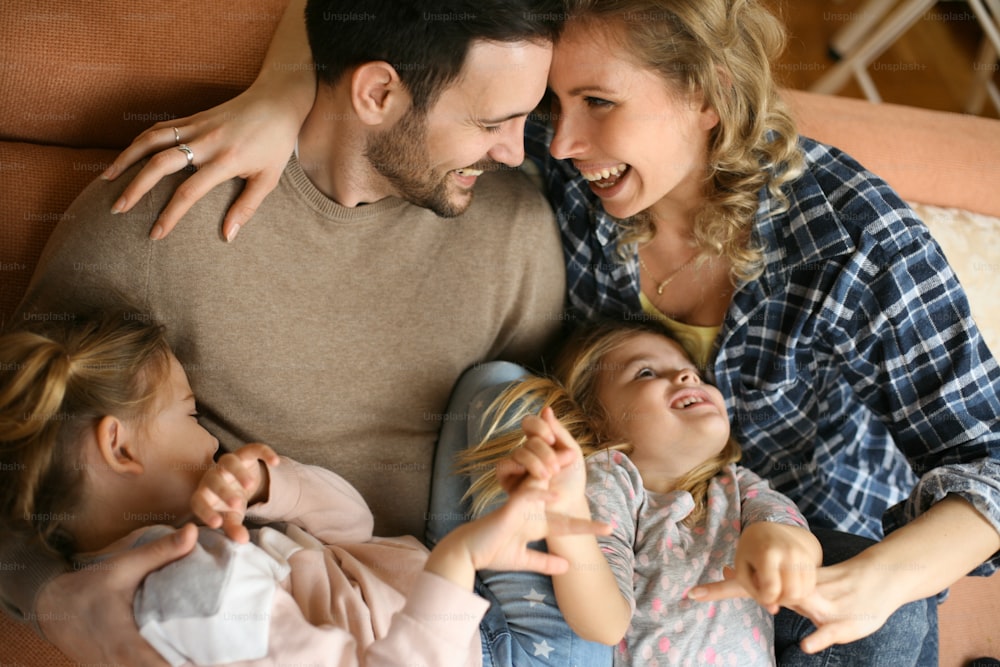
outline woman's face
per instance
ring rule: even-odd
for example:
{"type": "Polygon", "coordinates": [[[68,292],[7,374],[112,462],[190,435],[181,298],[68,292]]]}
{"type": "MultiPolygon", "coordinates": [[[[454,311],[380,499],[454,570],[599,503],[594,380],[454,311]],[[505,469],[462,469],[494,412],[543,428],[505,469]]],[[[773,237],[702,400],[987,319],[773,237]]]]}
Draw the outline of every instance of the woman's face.
{"type": "Polygon", "coordinates": [[[625,27],[617,24],[596,25],[570,21],[555,48],[548,84],[556,99],[555,137],[550,148],[554,158],[571,159],[610,214],[623,219],[650,208],[656,216],[658,203],[670,210],[689,210],[697,206],[703,197],[709,132],[719,121],[715,110],[703,107],[700,97],[671,91],[661,75],[629,59],[622,33],[625,27]]]}

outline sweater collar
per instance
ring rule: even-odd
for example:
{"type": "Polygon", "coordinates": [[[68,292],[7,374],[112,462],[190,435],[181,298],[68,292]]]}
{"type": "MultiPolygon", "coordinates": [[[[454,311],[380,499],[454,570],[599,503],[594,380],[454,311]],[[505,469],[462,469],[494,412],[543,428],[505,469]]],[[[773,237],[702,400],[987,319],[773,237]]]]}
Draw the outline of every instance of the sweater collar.
{"type": "Polygon", "coordinates": [[[345,222],[360,221],[377,218],[395,209],[401,209],[411,204],[401,198],[393,196],[386,197],[373,203],[350,207],[343,206],[325,195],[311,182],[295,155],[291,155],[282,177],[310,206],[326,217],[336,221],[345,222]]]}

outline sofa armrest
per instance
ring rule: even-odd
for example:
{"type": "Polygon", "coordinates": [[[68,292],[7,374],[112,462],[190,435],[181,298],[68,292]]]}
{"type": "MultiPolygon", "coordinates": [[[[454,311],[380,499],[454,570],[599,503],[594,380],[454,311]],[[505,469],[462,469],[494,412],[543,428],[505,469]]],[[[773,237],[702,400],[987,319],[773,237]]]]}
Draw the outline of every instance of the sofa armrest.
{"type": "Polygon", "coordinates": [[[842,149],[885,180],[906,200],[946,207],[954,207],[1000,217],[1000,120],[886,104],[875,104],[861,100],[788,90],[783,93],[798,124],[801,134],[842,149]]]}

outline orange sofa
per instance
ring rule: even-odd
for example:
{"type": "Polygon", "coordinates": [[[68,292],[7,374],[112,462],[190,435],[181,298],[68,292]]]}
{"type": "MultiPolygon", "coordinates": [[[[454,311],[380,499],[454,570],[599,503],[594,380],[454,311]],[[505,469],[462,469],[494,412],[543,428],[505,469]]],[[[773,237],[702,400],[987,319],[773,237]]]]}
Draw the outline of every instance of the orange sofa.
{"type": "MultiPolygon", "coordinates": [[[[175,0],[170,3],[138,3],[128,0],[87,3],[64,0],[5,0],[0,7],[5,45],[0,74],[0,324],[6,324],[28,282],[47,237],[75,196],[134,136],[154,122],[186,115],[233,96],[252,81],[287,0],[248,0],[238,3],[175,0]]],[[[974,313],[995,351],[1000,352],[1000,328],[991,309],[1000,244],[1000,192],[1000,122],[789,91],[788,96],[806,135],[840,146],[881,175],[928,218],[954,264],[964,284],[982,286],[970,292],[974,313]]],[[[954,587],[952,597],[942,608],[942,666],[958,666],[975,657],[1000,654],[1000,576],[966,579],[954,587]]],[[[0,613],[0,665],[68,665],[72,663],[25,628],[0,613]]]]}

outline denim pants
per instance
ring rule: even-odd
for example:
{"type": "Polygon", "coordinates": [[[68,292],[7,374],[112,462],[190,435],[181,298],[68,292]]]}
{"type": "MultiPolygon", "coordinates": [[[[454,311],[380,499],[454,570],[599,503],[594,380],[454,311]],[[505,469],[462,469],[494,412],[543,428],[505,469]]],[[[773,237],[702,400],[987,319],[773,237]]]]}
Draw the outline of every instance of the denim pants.
{"type": "MultiPolygon", "coordinates": [[[[556,605],[551,581],[547,576],[523,572],[482,572],[477,576],[476,592],[492,603],[481,624],[484,666],[530,665],[609,666],[612,662],[612,647],[582,640],[568,627],[556,605]]],[[[936,666],[938,661],[937,605],[936,597],[907,604],[897,610],[877,632],[853,643],[834,646],[815,655],[804,654],[797,645],[816,629],[810,620],[784,608],[775,617],[775,641],[777,664],[789,667],[936,666]]],[[[491,362],[468,369],[456,385],[437,446],[425,540],[430,548],[454,527],[471,519],[470,503],[461,498],[470,485],[466,477],[453,474],[455,455],[467,446],[477,443],[486,426],[487,408],[508,384],[528,375],[524,368],[507,362],[491,362]]],[[[872,544],[871,540],[831,530],[818,529],[813,531],[822,544],[825,565],[848,559],[872,544]]]]}

